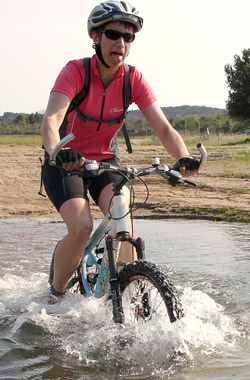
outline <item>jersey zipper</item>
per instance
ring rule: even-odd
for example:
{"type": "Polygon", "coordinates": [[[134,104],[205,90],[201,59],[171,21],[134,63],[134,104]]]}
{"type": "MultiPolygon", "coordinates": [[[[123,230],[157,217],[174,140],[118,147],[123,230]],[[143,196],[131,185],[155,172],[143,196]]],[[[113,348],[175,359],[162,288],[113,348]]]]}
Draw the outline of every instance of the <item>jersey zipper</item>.
{"type": "MultiPolygon", "coordinates": [[[[108,89],[104,88],[103,97],[102,103],[101,114],[100,119],[104,118],[103,117],[103,114],[104,108],[106,97],[106,90],[108,89]]],[[[101,123],[103,122],[100,121],[96,130],[97,131],[99,131],[101,126],[101,123]]]]}

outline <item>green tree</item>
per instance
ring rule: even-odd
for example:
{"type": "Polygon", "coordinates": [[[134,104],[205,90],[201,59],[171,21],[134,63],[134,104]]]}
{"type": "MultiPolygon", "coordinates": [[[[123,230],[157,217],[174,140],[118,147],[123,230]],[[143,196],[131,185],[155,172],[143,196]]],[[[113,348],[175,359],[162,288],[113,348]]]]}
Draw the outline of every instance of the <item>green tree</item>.
{"type": "Polygon", "coordinates": [[[198,119],[197,115],[187,115],[189,116],[185,116],[186,128],[189,132],[196,133],[198,132],[199,123],[199,119],[198,119]]]}
{"type": "Polygon", "coordinates": [[[229,95],[227,103],[227,107],[229,114],[232,118],[236,118],[244,120],[250,119],[250,49],[245,49],[242,53],[242,58],[238,55],[234,56],[235,65],[227,64],[225,67],[225,71],[227,79],[227,83],[229,88],[229,95]]]}

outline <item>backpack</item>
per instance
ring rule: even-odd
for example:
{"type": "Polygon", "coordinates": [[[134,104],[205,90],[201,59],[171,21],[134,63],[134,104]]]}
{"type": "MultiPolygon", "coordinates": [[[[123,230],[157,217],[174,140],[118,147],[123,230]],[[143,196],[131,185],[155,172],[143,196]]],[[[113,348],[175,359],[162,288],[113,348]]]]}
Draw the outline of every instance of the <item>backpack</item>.
{"type": "Polygon", "coordinates": [[[88,93],[90,84],[90,64],[91,58],[84,58],[83,62],[85,69],[85,77],[84,84],[80,92],[71,102],[69,106],[62,124],[60,128],[60,138],[64,137],[66,133],[67,122],[67,116],[71,111],[76,110],[78,116],[82,121],[87,122],[87,121],[104,122],[109,123],[109,125],[120,123],[124,120],[122,127],[121,126],[126,143],[128,153],[133,153],[132,148],[126,127],[125,123],[125,119],[127,114],[130,101],[131,97],[130,79],[130,68],[127,64],[123,63],[124,70],[123,93],[123,113],[120,117],[108,119],[99,119],[86,116],[83,112],[79,110],[79,107],[86,97],[88,93]]]}

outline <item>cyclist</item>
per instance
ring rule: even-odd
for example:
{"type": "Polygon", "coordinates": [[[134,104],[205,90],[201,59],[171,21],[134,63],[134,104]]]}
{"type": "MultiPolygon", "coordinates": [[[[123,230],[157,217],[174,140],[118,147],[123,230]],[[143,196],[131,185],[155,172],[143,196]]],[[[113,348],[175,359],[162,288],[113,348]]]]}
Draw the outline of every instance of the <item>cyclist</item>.
{"type": "MultiPolygon", "coordinates": [[[[119,160],[117,147],[113,139],[122,124],[122,119],[113,124],[104,121],[115,117],[123,119],[123,84],[124,68],[123,64],[128,55],[136,34],[142,27],[143,21],[135,7],[124,1],[110,1],[102,2],[94,8],[88,19],[87,27],[96,54],[91,58],[90,69],[90,83],[89,92],[79,108],[68,113],[66,124],[64,119],[71,101],[81,90],[84,82],[85,70],[82,60],[74,60],[69,62],[60,73],[51,92],[47,108],[43,119],[41,131],[46,152],[43,174],[43,179],[46,191],[50,199],[61,215],[67,227],[67,234],[57,246],[55,254],[53,284],[50,289],[51,294],[59,297],[64,295],[67,282],[79,264],[86,243],[93,228],[93,224],[87,195],[87,191],[105,215],[108,211],[112,192],[113,174],[105,173],[87,182],[77,175],[67,177],[67,172],[71,170],[77,170],[81,171],[85,158],[99,161],[108,160],[117,166],[121,165],[119,160]],[[58,156],[61,166],[48,166],[48,156],[60,139],[71,131],[75,134],[75,139],[64,148],[60,150],[58,156]],[[89,120],[90,117],[97,121],[89,120]]],[[[151,88],[140,72],[135,67],[130,66],[131,103],[135,102],[149,123],[167,151],[177,160],[184,156],[189,158],[189,153],[180,135],[172,127],[164,115],[151,88]]],[[[181,165],[180,170],[182,175],[187,176],[195,174],[197,166],[191,164],[196,161],[191,158],[181,165]]],[[[134,259],[133,254],[126,249],[124,242],[119,259],[123,261],[130,261],[134,259]]],[[[125,187],[124,191],[129,202],[129,189],[125,187]]]]}

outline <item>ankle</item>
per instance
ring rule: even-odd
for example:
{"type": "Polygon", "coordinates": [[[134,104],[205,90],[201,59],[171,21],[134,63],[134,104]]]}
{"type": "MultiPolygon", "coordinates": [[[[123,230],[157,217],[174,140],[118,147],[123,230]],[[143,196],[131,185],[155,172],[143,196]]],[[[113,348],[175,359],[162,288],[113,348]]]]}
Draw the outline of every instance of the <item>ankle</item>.
{"type": "Polygon", "coordinates": [[[66,291],[65,290],[63,291],[56,290],[53,285],[52,283],[50,290],[50,293],[57,297],[61,297],[65,295],[66,291]]]}

